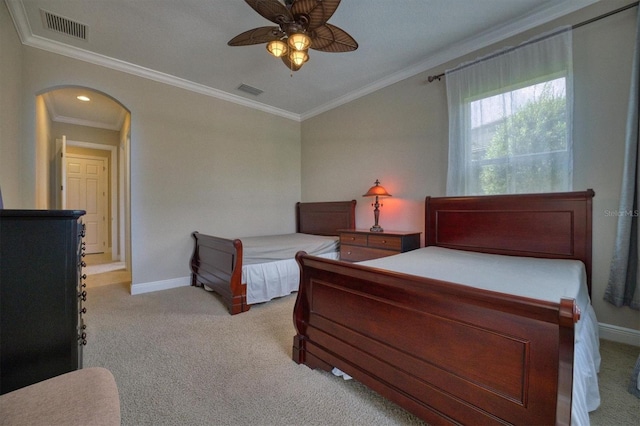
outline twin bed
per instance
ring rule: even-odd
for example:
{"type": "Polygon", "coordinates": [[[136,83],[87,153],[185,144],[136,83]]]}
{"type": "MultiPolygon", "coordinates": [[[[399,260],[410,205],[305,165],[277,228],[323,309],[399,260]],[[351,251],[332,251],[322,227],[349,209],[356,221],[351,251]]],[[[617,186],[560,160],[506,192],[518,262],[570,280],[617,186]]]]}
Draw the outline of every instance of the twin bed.
{"type": "Polygon", "coordinates": [[[302,250],[311,254],[332,259],[339,259],[339,246],[338,229],[355,228],[355,201],[296,203],[296,234],[275,235],[229,239],[194,232],[192,235],[195,242],[190,264],[191,270],[191,284],[219,294],[232,315],[248,311],[251,305],[287,295],[298,290],[300,274],[299,269],[294,257],[297,252],[302,250]]]}
{"type": "Polygon", "coordinates": [[[299,363],[352,377],[432,424],[589,424],[588,412],[599,406],[597,375],[600,363],[597,322],[590,301],[591,277],[591,201],[594,193],[590,190],[582,192],[524,195],[426,198],[425,225],[426,247],[399,255],[353,264],[298,253],[296,257],[301,269],[301,280],[293,315],[296,332],[293,345],[293,360],[299,363]]]}

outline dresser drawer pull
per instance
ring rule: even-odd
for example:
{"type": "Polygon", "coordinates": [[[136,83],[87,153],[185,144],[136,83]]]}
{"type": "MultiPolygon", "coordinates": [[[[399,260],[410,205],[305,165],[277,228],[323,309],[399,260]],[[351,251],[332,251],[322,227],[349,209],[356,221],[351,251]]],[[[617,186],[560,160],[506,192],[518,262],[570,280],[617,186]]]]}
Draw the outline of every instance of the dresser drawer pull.
{"type": "Polygon", "coordinates": [[[78,296],[80,298],[84,301],[86,301],[86,298],[87,294],[86,290],[84,291],[81,292],[83,293],[79,293],[78,296]]]}
{"type": "Polygon", "coordinates": [[[84,307],[78,312],[81,314],[83,314],[87,312],[87,311],[86,307],[84,307]]]}

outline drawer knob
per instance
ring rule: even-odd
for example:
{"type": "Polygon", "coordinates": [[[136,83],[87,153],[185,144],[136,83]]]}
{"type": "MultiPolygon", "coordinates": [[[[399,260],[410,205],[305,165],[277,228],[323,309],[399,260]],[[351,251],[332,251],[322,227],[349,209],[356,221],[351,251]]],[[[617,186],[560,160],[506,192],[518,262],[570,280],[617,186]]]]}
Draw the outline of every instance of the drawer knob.
{"type": "Polygon", "coordinates": [[[84,307],[78,312],[81,314],[83,314],[87,312],[87,311],[86,307],[84,307]]]}

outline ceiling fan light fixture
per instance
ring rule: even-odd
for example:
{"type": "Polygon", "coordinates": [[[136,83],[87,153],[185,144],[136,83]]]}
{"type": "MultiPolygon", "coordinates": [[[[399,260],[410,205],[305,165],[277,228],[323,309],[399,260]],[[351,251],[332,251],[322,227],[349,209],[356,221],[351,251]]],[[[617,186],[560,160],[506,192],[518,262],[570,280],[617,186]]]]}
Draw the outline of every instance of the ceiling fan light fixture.
{"type": "Polygon", "coordinates": [[[245,31],[237,35],[226,43],[230,46],[245,46],[265,43],[267,51],[275,57],[279,57],[285,66],[293,72],[299,70],[309,60],[308,48],[329,53],[350,52],[358,49],[358,43],[346,32],[340,28],[327,22],[335,12],[342,0],[244,0],[248,5],[261,16],[278,26],[262,26],[245,31]]]}
{"type": "Polygon", "coordinates": [[[299,51],[301,50],[294,50],[289,54],[289,58],[292,63],[298,66],[300,66],[307,62],[309,58],[307,51],[305,50],[299,51]]]}
{"type": "Polygon", "coordinates": [[[274,40],[267,43],[266,47],[270,54],[271,54],[276,57],[281,57],[287,54],[288,49],[287,45],[284,41],[280,40],[274,40]]]}
{"type": "Polygon", "coordinates": [[[290,35],[288,39],[288,43],[290,47],[298,51],[306,51],[310,47],[311,43],[311,38],[307,35],[303,33],[295,33],[290,35]]]}

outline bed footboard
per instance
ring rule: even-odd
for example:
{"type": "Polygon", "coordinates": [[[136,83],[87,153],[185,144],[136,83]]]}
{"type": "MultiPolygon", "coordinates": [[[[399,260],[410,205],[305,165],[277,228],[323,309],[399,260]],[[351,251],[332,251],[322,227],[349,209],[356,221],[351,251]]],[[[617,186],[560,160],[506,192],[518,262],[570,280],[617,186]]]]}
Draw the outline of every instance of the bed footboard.
{"type": "Polygon", "coordinates": [[[191,285],[200,287],[206,285],[206,287],[220,295],[229,311],[232,315],[248,311],[250,307],[246,300],[246,286],[242,282],[242,244],[239,239],[231,240],[193,232],[194,248],[190,263],[191,271],[191,285]]]}
{"type": "Polygon", "coordinates": [[[295,362],[326,370],[336,367],[431,424],[571,424],[571,413],[574,323],[579,319],[579,310],[573,300],[563,300],[557,304],[469,288],[464,286],[309,256],[301,251],[296,257],[301,269],[301,282],[293,315],[297,334],[294,338],[292,358],[295,362]]]}

